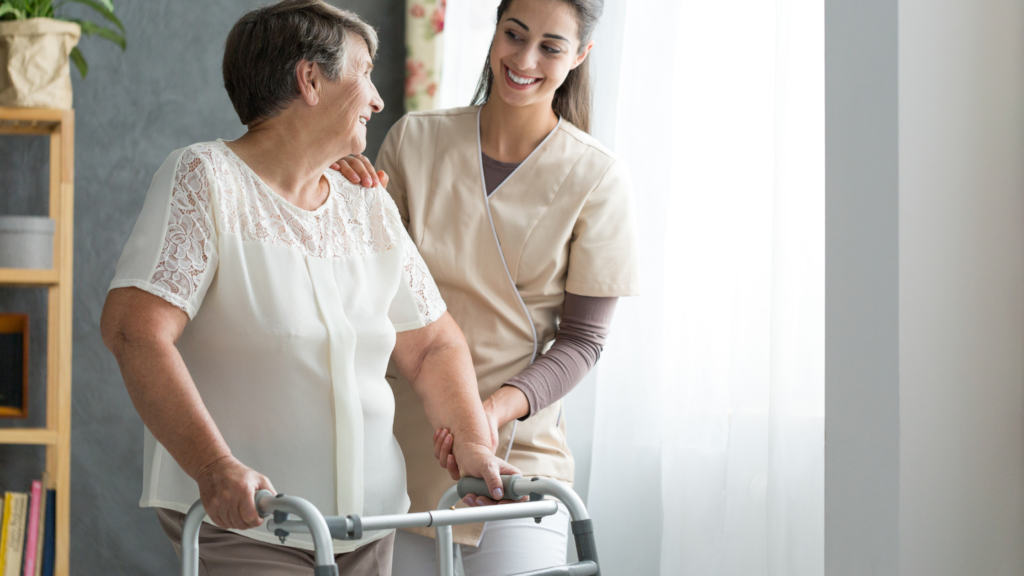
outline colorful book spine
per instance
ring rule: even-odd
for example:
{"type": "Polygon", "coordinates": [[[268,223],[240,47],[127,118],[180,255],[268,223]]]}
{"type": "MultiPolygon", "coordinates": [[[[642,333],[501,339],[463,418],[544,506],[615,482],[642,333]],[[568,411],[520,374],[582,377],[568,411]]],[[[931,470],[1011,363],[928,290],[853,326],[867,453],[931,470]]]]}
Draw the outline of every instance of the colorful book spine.
{"type": "Polygon", "coordinates": [[[25,493],[11,493],[11,508],[6,527],[6,539],[3,566],[3,576],[20,576],[21,572],[25,540],[25,529],[27,518],[29,494],[25,493]]]}
{"type": "Polygon", "coordinates": [[[43,553],[45,538],[45,533],[47,522],[47,489],[51,487],[50,477],[47,472],[43,472],[41,483],[42,487],[40,502],[39,520],[37,540],[36,559],[35,571],[32,573],[25,572],[24,576],[42,576],[43,560],[43,553]]]}
{"type": "Polygon", "coordinates": [[[46,492],[46,524],[43,553],[42,576],[54,576],[55,546],[55,491],[49,488],[46,492]]]}
{"type": "Polygon", "coordinates": [[[5,563],[5,556],[8,533],[8,529],[11,510],[11,501],[12,493],[6,492],[4,496],[4,500],[2,520],[0,520],[0,576],[3,575],[5,563]]]}
{"type": "Polygon", "coordinates": [[[38,480],[34,480],[31,487],[28,520],[26,536],[25,554],[22,574],[25,576],[34,576],[35,572],[37,558],[38,536],[39,515],[41,506],[40,502],[42,495],[42,483],[38,480]]]}

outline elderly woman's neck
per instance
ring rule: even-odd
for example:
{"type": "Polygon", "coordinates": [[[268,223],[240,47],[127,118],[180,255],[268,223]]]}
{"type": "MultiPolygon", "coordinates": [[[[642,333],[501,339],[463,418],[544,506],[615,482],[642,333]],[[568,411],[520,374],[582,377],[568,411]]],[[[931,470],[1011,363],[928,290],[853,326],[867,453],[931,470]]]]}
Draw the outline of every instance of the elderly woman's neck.
{"type": "Polygon", "coordinates": [[[329,185],[323,174],[339,155],[330,153],[330,146],[323,146],[323,141],[304,131],[265,122],[252,127],[240,139],[224,143],[276,193],[292,204],[304,210],[315,210],[327,200],[329,193],[329,185]]]}

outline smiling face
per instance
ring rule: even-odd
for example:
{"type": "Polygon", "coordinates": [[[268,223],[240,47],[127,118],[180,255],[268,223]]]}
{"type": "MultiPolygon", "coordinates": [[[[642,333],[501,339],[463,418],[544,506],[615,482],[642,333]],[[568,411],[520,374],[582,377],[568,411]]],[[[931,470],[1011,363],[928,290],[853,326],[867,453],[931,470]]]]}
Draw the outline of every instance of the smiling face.
{"type": "Polygon", "coordinates": [[[589,49],[588,45],[581,53],[577,20],[571,6],[560,0],[515,0],[504,13],[497,27],[490,55],[490,64],[494,79],[491,90],[492,96],[496,95],[510,106],[525,106],[541,103],[549,105],[570,71],[584,61],[589,49]]]}
{"type": "Polygon", "coordinates": [[[324,126],[333,126],[340,139],[339,143],[344,155],[362,152],[366,146],[366,125],[373,113],[382,111],[384,105],[371,79],[373,64],[366,43],[360,38],[353,38],[346,55],[347,60],[341,75],[337,81],[324,81],[321,90],[320,99],[331,118],[323,119],[324,126]]]}

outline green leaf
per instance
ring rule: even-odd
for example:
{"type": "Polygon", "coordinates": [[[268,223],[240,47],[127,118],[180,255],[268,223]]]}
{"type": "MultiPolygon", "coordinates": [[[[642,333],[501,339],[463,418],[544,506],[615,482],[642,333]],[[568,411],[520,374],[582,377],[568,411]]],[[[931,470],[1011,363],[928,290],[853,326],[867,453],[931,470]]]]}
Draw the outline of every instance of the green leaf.
{"type": "Polygon", "coordinates": [[[75,64],[83,79],[86,77],[88,70],[88,66],[86,61],[77,47],[72,49],[70,56],[71,61],[75,64]]]}
{"type": "Polygon", "coordinates": [[[106,39],[120,46],[123,51],[126,49],[126,42],[123,36],[119,34],[115,31],[92,22],[78,19],[70,19],[68,20],[80,24],[83,34],[92,35],[96,35],[106,39]]]}
{"type": "Polygon", "coordinates": [[[25,12],[6,3],[0,5],[0,19],[7,14],[13,14],[15,20],[21,20],[26,18],[25,12]]]}
{"type": "Polygon", "coordinates": [[[113,12],[113,6],[111,0],[69,0],[69,1],[88,6],[101,14],[104,18],[117,26],[123,35],[126,32],[122,23],[113,12]]]}

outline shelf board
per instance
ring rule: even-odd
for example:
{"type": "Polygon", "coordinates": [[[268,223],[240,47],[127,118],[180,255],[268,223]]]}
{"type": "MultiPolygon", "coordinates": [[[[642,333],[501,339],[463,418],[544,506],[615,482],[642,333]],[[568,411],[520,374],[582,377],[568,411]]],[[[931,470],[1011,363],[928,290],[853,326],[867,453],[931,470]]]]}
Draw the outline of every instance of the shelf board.
{"type": "Polygon", "coordinates": [[[24,269],[0,268],[0,285],[42,286],[51,285],[55,285],[59,283],[59,275],[57,270],[37,269],[24,269]]]}
{"type": "Polygon", "coordinates": [[[0,134],[27,134],[46,135],[59,128],[63,115],[66,112],[58,109],[28,108],[16,108],[0,107],[0,134]]]}
{"type": "Polygon", "coordinates": [[[50,445],[55,445],[57,442],[57,435],[56,431],[43,428],[0,428],[0,444],[50,445]]]}

